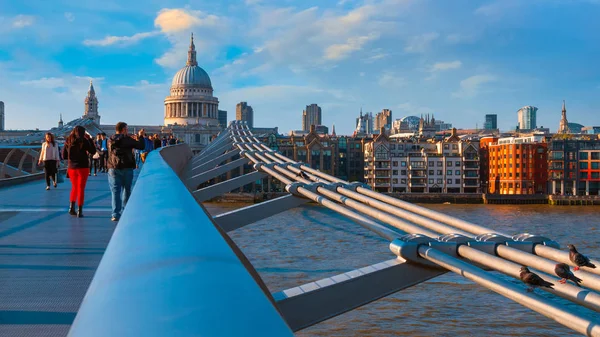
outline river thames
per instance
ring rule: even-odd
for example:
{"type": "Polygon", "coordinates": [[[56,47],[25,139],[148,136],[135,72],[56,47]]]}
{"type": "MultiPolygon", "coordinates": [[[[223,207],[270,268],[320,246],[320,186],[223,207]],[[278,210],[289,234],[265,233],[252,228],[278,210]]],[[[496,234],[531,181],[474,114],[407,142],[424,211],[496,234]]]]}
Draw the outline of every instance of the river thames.
{"type": "MultiPolygon", "coordinates": [[[[306,329],[298,332],[296,336],[387,336],[394,335],[417,336],[578,336],[573,331],[453,273],[448,273],[306,329]]],[[[330,210],[314,205],[307,205],[274,216],[230,233],[232,237],[256,268],[271,291],[275,292],[393,258],[386,241],[330,210]]],[[[526,232],[547,236],[559,242],[562,249],[569,243],[575,244],[580,251],[595,258],[600,258],[600,207],[590,206],[507,205],[422,205],[429,208],[509,234],[526,232]]],[[[598,316],[595,312],[580,308],[569,302],[537,289],[536,292],[585,315],[598,316]]],[[[244,206],[243,204],[204,204],[213,215],[244,206]]],[[[518,284],[523,284],[518,280],[495,273],[499,276],[518,284]]]]}

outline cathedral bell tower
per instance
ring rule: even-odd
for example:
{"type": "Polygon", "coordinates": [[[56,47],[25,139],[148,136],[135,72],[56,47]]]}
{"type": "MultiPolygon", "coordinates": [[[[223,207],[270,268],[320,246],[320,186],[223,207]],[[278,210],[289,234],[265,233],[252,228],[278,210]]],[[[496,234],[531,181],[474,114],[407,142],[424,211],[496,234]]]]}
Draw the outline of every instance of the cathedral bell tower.
{"type": "Polygon", "coordinates": [[[83,118],[91,119],[100,126],[100,117],[98,113],[98,100],[96,96],[92,81],[90,79],[90,86],[86,97],[84,101],[85,105],[83,118]]]}

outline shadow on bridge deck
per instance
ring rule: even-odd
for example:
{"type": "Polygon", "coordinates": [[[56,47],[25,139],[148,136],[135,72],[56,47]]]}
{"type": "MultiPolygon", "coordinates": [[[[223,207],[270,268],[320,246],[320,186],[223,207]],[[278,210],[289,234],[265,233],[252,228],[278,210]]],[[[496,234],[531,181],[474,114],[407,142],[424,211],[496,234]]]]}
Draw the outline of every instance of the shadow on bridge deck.
{"type": "Polygon", "coordinates": [[[110,220],[110,191],[108,187],[106,174],[101,174],[88,180],[83,218],[72,217],[67,212],[70,187],[68,180],[57,188],[46,192],[43,180],[0,189],[0,336],[62,336],[66,335],[90,283],[115,227],[110,220]]]}

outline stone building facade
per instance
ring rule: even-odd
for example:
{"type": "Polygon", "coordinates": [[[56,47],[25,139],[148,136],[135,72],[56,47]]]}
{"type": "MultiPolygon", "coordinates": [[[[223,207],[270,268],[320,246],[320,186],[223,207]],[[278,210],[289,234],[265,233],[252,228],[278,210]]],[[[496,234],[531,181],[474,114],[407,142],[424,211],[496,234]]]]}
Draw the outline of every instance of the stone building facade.
{"type": "Polygon", "coordinates": [[[370,141],[365,141],[364,148],[364,172],[365,182],[371,186],[375,191],[384,192],[419,193],[480,193],[479,168],[479,143],[461,140],[453,129],[452,135],[440,141],[432,139],[417,138],[407,139],[390,139],[384,130],[370,141]]]}

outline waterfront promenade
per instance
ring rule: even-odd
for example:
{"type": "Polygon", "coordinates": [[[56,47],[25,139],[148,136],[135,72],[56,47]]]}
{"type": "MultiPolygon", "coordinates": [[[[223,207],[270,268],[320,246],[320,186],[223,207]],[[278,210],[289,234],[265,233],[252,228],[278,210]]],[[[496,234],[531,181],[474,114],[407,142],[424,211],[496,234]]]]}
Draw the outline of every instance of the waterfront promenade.
{"type": "Polygon", "coordinates": [[[110,239],[116,224],[110,221],[110,191],[108,187],[106,173],[88,180],[83,218],[73,217],[67,213],[70,188],[68,181],[46,192],[43,180],[0,189],[0,336],[65,336],[68,331],[110,239]]]}

